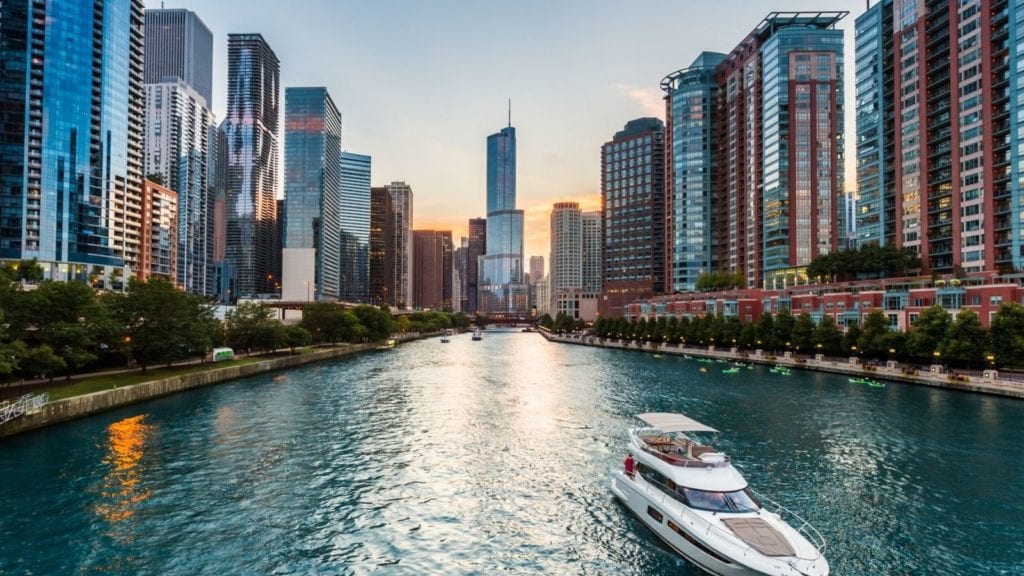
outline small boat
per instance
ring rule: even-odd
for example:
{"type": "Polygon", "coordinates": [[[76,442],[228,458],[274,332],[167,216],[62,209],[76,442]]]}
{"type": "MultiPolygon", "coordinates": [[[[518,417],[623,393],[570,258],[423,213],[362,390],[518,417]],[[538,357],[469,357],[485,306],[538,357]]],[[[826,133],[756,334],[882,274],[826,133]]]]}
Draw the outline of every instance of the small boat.
{"type": "Polygon", "coordinates": [[[688,354],[684,354],[683,357],[685,359],[693,359],[693,356],[692,356],[688,354]]]}
{"type": "Polygon", "coordinates": [[[713,363],[713,360],[706,358],[700,358],[696,361],[699,363],[705,363],[705,364],[709,363],[713,363]]]}
{"type": "Polygon", "coordinates": [[[695,434],[716,434],[716,430],[680,414],[648,413],[637,416],[648,425],[629,430],[627,470],[617,469],[611,472],[611,491],[630,511],[673,550],[707,573],[720,576],[828,576],[830,568],[824,556],[825,542],[819,533],[801,517],[753,490],[727,455],[698,440],[695,434]]]}
{"type": "Polygon", "coordinates": [[[478,329],[473,332],[472,336],[472,340],[474,341],[478,341],[482,340],[482,332],[478,329]]]}
{"type": "Polygon", "coordinates": [[[715,360],[717,363],[727,363],[729,362],[727,359],[721,358],[719,358],[715,360]]]}
{"type": "Polygon", "coordinates": [[[732,367],[721,370],[723,374],[735,374],[739,373],[740,369],[739,367],[732,367]]]}
{"type": "Polygon", "coordinates": [[[397,341],[393,338],[387,340],[381,344],[377,346],[377,350],[388,350],[393,349],[397,345],[397,341]]]}
{"type": "Polygon", "coordinates": [[[453,331],[449,329],[446,329],[443,333],[441,337],[441,343],[449,343],[451,337],[453,333],[453,331]]]}
{"type": "Polygon", "coordinates": [[[877,381],[870,378],[865,378],[849,378],[848,381],[855,384],[862,384],[878,388],[885,387],[885,384],[877,381]]]}
{"type": "Polygon", "coordinates": [[[700,366],[699,371],[703,373],[707,373],[708,371],[706,367],[701,367],[700,366]]]}
{"type": "Polygon", "coordinates": [[[659,359],[663,357],[661,354],[656,354],[658,353],[654,354],[653,353],[653,358],[659,359]]]}
{"type": "Polygon", "coordinates": [[[770,372],[775,374],[788,376],[792,374],[789,368],[784,366],[778,365],[774,365],[770,370],[770,372]]]}

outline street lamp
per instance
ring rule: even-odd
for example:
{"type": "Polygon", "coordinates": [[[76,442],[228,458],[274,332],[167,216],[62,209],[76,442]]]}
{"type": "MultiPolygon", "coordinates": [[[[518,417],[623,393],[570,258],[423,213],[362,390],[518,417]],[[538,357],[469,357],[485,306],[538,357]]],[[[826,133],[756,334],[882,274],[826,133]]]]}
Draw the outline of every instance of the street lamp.
{"type": "Polygon", "coordinates": [[[985,356],[990,366],[990,369],[995,369],[995,356],[992,354],[989,354],[985,356]]]}

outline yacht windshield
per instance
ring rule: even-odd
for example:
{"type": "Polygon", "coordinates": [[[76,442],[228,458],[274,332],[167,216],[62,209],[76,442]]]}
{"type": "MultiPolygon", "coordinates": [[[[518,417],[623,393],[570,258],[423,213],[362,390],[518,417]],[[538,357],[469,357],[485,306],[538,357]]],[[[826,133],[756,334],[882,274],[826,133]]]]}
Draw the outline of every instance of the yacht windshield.
{"type": "Polygon", "coordinates": [[[729,492],[713,492],[680,487],[680,489],[690,507],[698,509],[716,512],[753,512],[759,509],[760,505],[746,489],[729,492]]]}

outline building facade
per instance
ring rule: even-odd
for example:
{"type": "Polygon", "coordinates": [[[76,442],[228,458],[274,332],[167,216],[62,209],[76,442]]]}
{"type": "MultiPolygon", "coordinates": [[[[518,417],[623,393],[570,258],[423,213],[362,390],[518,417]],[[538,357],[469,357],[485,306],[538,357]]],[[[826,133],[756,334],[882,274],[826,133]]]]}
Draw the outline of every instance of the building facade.
{"type": "Polygon", "coordinates": [[[210,110],[213,106],[212,89],[213,34],[194,12],[184,9],[146,9],[145,14],[145,52],[144,83],[149,84],[164,83],[175,77],[194,89],[203,99],[210,110]]]}
{"type": "Polygon", "coordinates": [[[582,289],[583,279],[583,237],[582,212],[577,202],[560,202],[554,204],[552,209],[550,231],[549,286],[551,302],[549,306],[553,316],[562,311],[557,308],[556,303],[560,295],[582,289]]]}
{"type": "Polygon", "coordinates": [[[482,258],[486,253],[487,218],[474,218],[469,220],[468,227],[469,234],[466,258],[466,299],[467,305],[464,311],[469,314],[474,314],[478,311],[479,281],[482,258]]]}
{"type": "Polygon", "coordinates": [[[396,295],[394,278],[395,266],[394,262],[395,236],[394,229],[395,217],[392,205],[392,195],[387,187],[372,187],[371,192],[369,266],[369,279],[370,303],[376,306],[395,306],[396,295]]]}
{"type": "Polygon", "coordinates": [[[413,207],[413,192],[411,186],[402,181],[396,181],[389,184],[386,188],[391,196],[391,204],[394,221],[392,226],[393,238],[393,267],[392,277],[393,285],[389,290],[394,296],[394,306],[401,309],[413,307],[413,257],[414,247],[412,237],[413,207]]]}
{"type": "Polygon", "coordinates": [[[142,217],[141,223],[139,268],[135,276],[144,281],[152,277],[158,277],[172,282],[176,282],[178,259],[177,251],[179,247],[177,236],[178,232],[178,194],[169,188],[146,179],[143,184],[142,217]]]}
{"type": "Polygon", "coordinates": [[[1019,146],[1024,135],[1024,123],[1018,117],[1024,91],[1024,81],[1017,67],[1022,55],[1024,4],[1015,1],[981,0],[948,3],[931,0],[881,0],[856,20],[858,143],[865,142],[858,150],[858,185],[861,196],[857,238],[859,244],[892,244],[913,249],[920,255],[924,272],[939,273],[1019,270],[1024,263],[1021,194],[1019,146]]]}
{"type": "Polygon", "coordinates": [[[516,209],[516,131],[511,125],[487,137],[487,220],[486,249],[478,279],[478,311],[488,314],[525,314],[528,310],[528,288],[523,281],[523,241],[524,211],[516,209]]]}
{"type": "Polygon", "coordinates": [[[0,260],[37,259],[47,279],[81,280],[131,274],[138,269],[142,187],[143,91],[143,38],[144,8],[142,0],[113,0],[99,4],[77,0],[57,0],[45,3],[18,0],[5,3],[0,11],[0,215],[0,260]]]}
{"type": "Polygon", "coordinates": [[[341,152],[341,161],[340,236],[339,297],[342,301],[356,303],[368,303],[370,299],[369,270],[370,235],[370,191],[372,160],[371,156],[348,152],[341,152]]]}
{"type": "Polygon", "coordinates": [[[227,143],[226,180],[226,258],[235,270],[236,297],[273,292],[275,283],[275,263],[279,258],[276,215],[279,161],[278,156],[280,93],[280,62],[273,51],[260,34],[228,34],[228,97],[226,117],[222,125],[227,143]]]}
{"type": "MultiPolygon", "coordinates": [[[[603,238],[598,247],[603,250],[601,265],[598,269],[600,298],[599,311],[602,316],[621,316],[623,305],[639,298],[646,298],[664,292],[666,256],[665,140],[664,122],[656,118],[643,118],[631,121],[608,142],[601,147],[603,238]]],[[[681,244],[680,248],[696,250],[700,247],[681,244]]],[[[679,227],[684,231],[689,231],[684,218],[679,227]]],[[[594,286],[583,287],[589,292],[594,286]]]]}
{"type": "Polygon", "coordinates": [[[437,310],[450,309],[452,301],[452,268],[453,259],[451,231],[415,230],[413,236],[414,273],[413,278],[414,293],[413,306],[417,309],[430,309],[437,310]]]}
{"type": "Polygon", "coordinates": [[[209,138],[213,117],[202,96],[180,79],[174,78],[169,82],[145,84],[146,120],[144,158],[144,171],[147,177],[158,175],[166,186],[178,194],[178,227],[176,235],[179,245],[175,251],[179,260],[176,266],[177,275],[172,281],[188,292],[207,293],[212,292],[212,279],[209,275],[213,257],[212,237],[212,221],[208,162],[210,158],[209,138]]]}
{"type": "Polygon", "coordinates": [[[710,270],[743,273],[748,286],[789,284],[805,278],[804,268],[815,257],[838,249],[839,239],[838,221],[843,143],[843,32],[835,27],[846,12],[770,13],[734,50],[715,64],[719,54],[703,53],[691,67],[667,76],[662,83],[666,96],[670,141],[666,144],[670,154],[672,261],[673,289],[688,289],[696,265],[685,266],[686,256],[712,252],[710,270]],[[709,249],[705,249],[709,235],[692,234],[699,247],[696,253],[684,244],[676,251],[676,238],[688,229],[679,230],[688,202],[697,202],[706,174],[710,174],[711,208],[704,210],[705,228],[712,230],[709,249]],[[710,130],[710,151],[695,141],[703,130],[710,130]],[[704,99],[715,99],[704,113],[704,99]],[[709,83],[712,65],[715,87],[709,83]],[[681,183],[692,177],[692,187],[681,183]]]}

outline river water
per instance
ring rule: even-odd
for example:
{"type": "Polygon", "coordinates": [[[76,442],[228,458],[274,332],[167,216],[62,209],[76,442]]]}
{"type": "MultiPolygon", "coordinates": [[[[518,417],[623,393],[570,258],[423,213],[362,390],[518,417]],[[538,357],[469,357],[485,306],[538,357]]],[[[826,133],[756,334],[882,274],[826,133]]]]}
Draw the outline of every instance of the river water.
{"type": "Polygon", "coordinates": [[[606,471],[620,464],[633,414],[649,411],[682,412],[723,431],[715,446],[731,455],[755,489],[805,516],[828,540],[827,556],[836,575],[1024,575],[1024,401],[890,383],[885,389],[850,384],[845,377],[794,370],[788,378],[759,367],[730,376],[693,360],[549,343],[537,334],[488,331],[481,343],[459,334],[447,345],[432,338],[380,352],[252,378],[169,397],[0,441],[0,574],[534,574],[695,575],[699,572],[668,549],[611,496],[606,471]]]}

